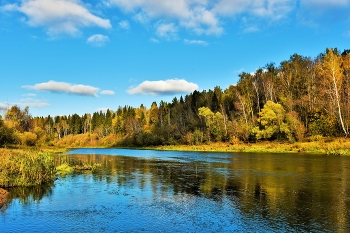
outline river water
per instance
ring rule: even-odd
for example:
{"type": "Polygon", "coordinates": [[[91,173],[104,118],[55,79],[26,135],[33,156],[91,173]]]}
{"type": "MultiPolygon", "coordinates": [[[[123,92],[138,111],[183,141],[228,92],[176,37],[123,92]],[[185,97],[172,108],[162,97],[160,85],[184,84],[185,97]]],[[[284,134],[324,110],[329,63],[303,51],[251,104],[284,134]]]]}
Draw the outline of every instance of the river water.
{"type": "Polygon", "coordinates": [[[0,232],[350,232],[350,157],[298,154],[234,153],[175,152],[167,151],[112,149],[76,149],[64,154],[55,155],[55,162],[67,161],[72,164],[99,163],[100,167],[93,171],[78,172],[58,178],[54,183],[47,186],[28,189],[10,189],[10,202],[0,211],[0,232]]]}

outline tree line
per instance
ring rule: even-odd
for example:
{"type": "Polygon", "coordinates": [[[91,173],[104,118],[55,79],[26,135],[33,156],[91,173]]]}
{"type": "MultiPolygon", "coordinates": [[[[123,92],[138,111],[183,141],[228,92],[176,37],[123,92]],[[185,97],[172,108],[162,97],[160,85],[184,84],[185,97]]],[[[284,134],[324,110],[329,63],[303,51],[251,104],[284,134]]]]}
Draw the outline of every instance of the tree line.
{"type": "Polygon", "coordinates": [[[283,61],[278,65],[270,63],[252,73],[243,72],[239,74],[239,82],[223,90],[218,85],[212,90],[195,91],[185,96],[176,97],[170,102],[153,102],[149,109],[142,105],[137,108],[129,106],[119,107],[115,110],[99,111],[92,114],[61,116],[31,117],[28,108],[21,109],[17,106],[12,106],[0,121],[0,145],[15,143],[27,145],[38,145],[55,141],[71,135],[83,134],[100,138],[115,134],[120,140],[120,145],[137,146],[186,144],[200,144],[220,141],[234,143],[241,141],[250,142],[261,140],[283,140],[291,142],[302,141],[306,137],[328,136],[335,137],[345,137],[349,136],[350,114],[350,50],[325,49],[327,50],[314,58],[294,54],[287,60],[283,61]]]}

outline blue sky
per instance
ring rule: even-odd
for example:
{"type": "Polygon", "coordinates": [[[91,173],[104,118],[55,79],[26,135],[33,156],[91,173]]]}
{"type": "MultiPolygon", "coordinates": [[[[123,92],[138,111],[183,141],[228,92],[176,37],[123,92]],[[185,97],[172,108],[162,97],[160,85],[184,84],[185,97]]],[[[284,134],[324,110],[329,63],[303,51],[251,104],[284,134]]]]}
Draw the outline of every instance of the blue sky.
{"type": "Polygon", "coordinates": [[[0,0],[0,110],[15,104],[21,107],[29,106],[32,116],[61,115],[92,113],[107,108],[115,110],[120,106],[129,105],[137,108],[142,104],[149,108],[153,101],[163,100],[169,102],[176,96],[185,95],[195,90],[207,90],[219,86],[224,89],[238,81],[238,74],[242,72],[252,72],[270,62],[279,63],[295,53],[314,58],[328,47],[336,47],[341,50],[350,49],[350,0],[162,0],[0,0]]]}

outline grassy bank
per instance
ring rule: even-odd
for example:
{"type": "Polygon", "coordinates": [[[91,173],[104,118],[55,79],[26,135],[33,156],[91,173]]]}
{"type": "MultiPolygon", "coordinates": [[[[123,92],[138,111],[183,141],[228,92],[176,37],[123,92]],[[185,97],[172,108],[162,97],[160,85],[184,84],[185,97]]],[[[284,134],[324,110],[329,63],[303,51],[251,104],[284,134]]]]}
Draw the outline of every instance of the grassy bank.
{"type": "MultiPolygon", "coordinates": [[[[334,138],[318,136],[314,136],[305,139],[305,141],[292,143],[275,141],[264,141],[247,143],[238,141],[210,143],[209,145],[205,144],[197,145],[173,145],[153,146],[141,147],[144,149],[171,150],[186,151],[206,151],[229,152],[258,152],[281,153],[302,153],[300,152],[318,154],[341,155],[350,155],[350,139],[342,138],[334,138]]],[[[107,148],[114,147],[118,145],[123,145],[123,138],[115,135],[111,135],[100,138],[93,134],[80,134],[76,135],[68,135],[68,136],[58,140],[54,140],[50,145],[40,146],[41,151],[58,153],[67,151],[68,148],[107,148]]],[[[138,148],[135,146],[129,145],[128,148],[138,148]]]]}
{"type": "Polygon", "coordinates": [[[164,146],[152,147],[152,149],[161,150],[191,151],[202,151],[225,152],[258,152],[281,153],[308,153],[317,154],[340,155],[350,155],[350,139],[338,138],[323,138],[317,140],[305,142],[288,143],[286,142],[271,142],[263,141],[265,142],[247,143],[238,143],[234,144],[226,143],[212,143],[209,145],[170,145],[164,146]]]}
{"type": "Polygon", "coordinates": [[[0,149],[0,187],[32,186],[39,185],[50,182],[55,179],[55,174],[56,170],[54,164],[53,157],[49,153],[45,153],[38,151],[18,149],[0,149]]]}

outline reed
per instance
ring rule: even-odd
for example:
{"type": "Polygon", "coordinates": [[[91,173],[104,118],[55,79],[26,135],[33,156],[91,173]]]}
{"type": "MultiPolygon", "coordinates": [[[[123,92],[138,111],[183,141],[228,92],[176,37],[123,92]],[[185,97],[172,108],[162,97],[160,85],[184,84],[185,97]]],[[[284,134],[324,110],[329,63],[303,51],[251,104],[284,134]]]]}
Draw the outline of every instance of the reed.
{"type": "Polygon", "coordinates": [[[56,171],[52,155],[38,151],[20,150],[0,150],[0,187],[32,186],[45,184],[54,180],[56,171]]]}

